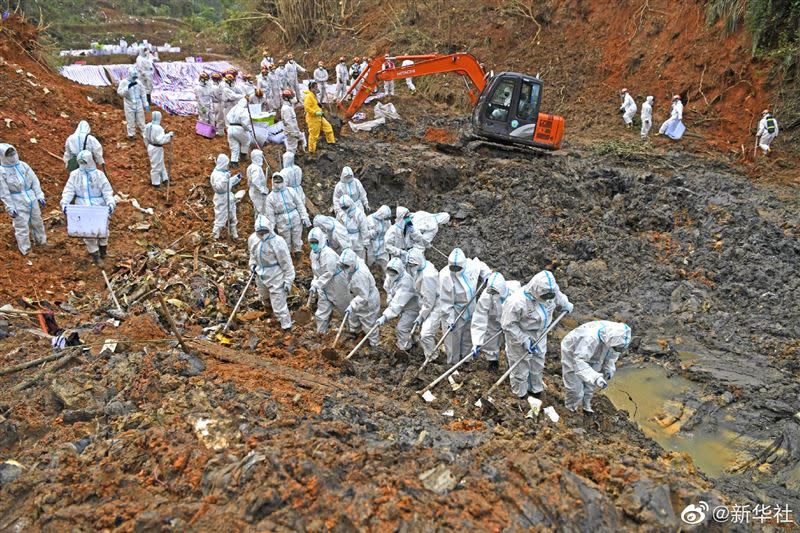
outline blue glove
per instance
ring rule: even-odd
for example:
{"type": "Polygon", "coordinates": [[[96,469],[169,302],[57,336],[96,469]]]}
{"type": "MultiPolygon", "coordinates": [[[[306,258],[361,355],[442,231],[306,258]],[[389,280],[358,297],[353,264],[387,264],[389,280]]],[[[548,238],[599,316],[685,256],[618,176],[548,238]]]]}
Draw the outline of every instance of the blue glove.
{"type": "Polygon", "coordinates": [[[534,344],[534,339],[530,338],[526,341],[525,347],[528,353],[531,354],[536,354],[541,353],[537,344],[534,344]]]}
{"type": "Polygon", "coordinates": [[[148,105],[145,106],[145,111],[148,112],[150,112],[150,106],[148,105]]]}
{"type": "Polygon", "coordinates": [[[574,307],[574,305],[570,302],[568,301],[562,308],[564,312],[565,312],[568,314],[572,312],[574,307]]]}
{"type": "Polygon", "coordinates": [[[130,88],[138,84],[138,82],[136,81],[130,81],[128,85],[128,88],[130,88]]]}
{"type": "Polygon", "coordinates": [[[609,370],[604,370],[603,373],[604,378],[606,381],[610,381],[612,379],[613,375],[613,373],[609,370]]]}
{"type": "Polygon", "coordinates": [[[472,352],[471,354],[473,359],[477,358],[480,353],[481,349],[481,345],[475,345],[472,350],[472,352]]]}
{"type": "Polygon", "coordinates": [[[595,387],[596,385],[600,390],[605,389],[609,386],[608,385],[607,381],[601,376],[599,376],[595,381],[595,387]]]}
{"type": "Polygon", "coordinates": [[[284,285],[284,291],[287,293],[289,293],[291,289],[292,285],[290,282],[286,282],[284,285]]]}
{"type": "Polygon", "coordinates": [[[67,207],[69,206],[65,205],[64,205],[62,209],[62,211],[64,214],[65,216],[67,213],[67,207]]]}
{"type": "Polygon", "coordinates": [[[113,205],[109,205],[108,207],[109,215],[112,215],[114,211],[114,207],[113,205]]]}
{"type": "Polygon", "coordinates": [[[44,208],[46,204],[46,200],[45,199],[42,199],[38,200],[38,201],[41,208],[44,208]]]}
{"type": "Polygon", "coordinates": [[[452,331],[455,327],[455,322],[448,322],[447,325],[447,329],[448,331],[452,331]]]}
{"type": "Polygon", "coordinates": [[[383,326],[386,322],[386,317],[384,316],[382,316],[377,319],[376,324],[379,327],[383,326]]]}
{"type": "Polygon", "coordinates": [[[18,212],[15,210],[13,210],[9,212],[10,217],[13,219],[14,219],[18,216],[18,212]]]}
{"type": "Polygon", "coordinates": [[[253,264],[250,269],[253,274],[256,274],[257,266],[257,265],[253,264]]]}

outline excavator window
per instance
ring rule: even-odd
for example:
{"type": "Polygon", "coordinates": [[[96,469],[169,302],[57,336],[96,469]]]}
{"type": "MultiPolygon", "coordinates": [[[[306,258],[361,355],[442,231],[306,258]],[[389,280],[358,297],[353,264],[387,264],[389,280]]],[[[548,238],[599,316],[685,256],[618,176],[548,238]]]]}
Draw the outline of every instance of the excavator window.
{"type": "Polygon", "coordinates": [[[487,109],[487,118],[500,121],[507,121],[512,104],[515,82],[514,78],[507,78],[498,83],[490,97],[487,109]]]}
{"type": "Polygon", "coordinates": [[[523,80],[519,99],[518,103],[517,116],[520,120],[527,121],[533,121],[538,118],[539,97],[541,86],[537,83],[527,80],[523,80]]]}

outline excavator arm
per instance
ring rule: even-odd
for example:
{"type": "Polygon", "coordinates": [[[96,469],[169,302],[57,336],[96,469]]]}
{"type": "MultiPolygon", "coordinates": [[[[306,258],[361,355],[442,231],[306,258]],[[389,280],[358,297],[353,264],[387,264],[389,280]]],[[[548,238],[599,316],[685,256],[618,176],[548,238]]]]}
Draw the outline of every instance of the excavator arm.
{"type": "Polygon", "coordinates": [[[410,78],[440,73],[453,72],[470,79],[474,88],[467,85],[470,98],[474,106],[477,102],[479,96],[486,84],[486,79],[484,69],[475,57],[470,54],[460,53],[443,55],[439,54],[423,55],[396,56],[391,58],[397,63],[407,60],[415,61],[412,65],[383,69],[386,56],[379,56],[372,59],[367,69],[356,79],[348,90],[349,95],[361,83],[345,113],[345,117],[349,120],[359,109],[381,81],[385,81],[410,78]]]}

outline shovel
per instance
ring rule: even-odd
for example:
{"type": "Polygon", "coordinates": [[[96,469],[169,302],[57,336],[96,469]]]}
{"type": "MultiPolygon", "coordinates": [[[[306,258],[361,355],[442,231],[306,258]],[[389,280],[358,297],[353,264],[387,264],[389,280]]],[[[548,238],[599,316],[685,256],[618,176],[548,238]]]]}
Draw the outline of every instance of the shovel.
{"type": "Polygon", "coordinates": [[[125,313],[120,304],[116,296],[112,286],[109,279],[106,274],[105,270],[101,270],[105,283],[108,289],[116,309],[110,313],[114,318],[121,319],[125,317],[125,313]]]}
{"type": "MultiPolygon", "coordinates": [[[[458,315],[450,328],[448,328],[433,350],[433,354],[436,354],[439,348],[450,333],[454,330],[454,326],[461,318],[464,313],[475,299],[480,293],[482,288],[486,285],[485,281],[479,285],[478,290],[476,290],[472,297],[462,309],[458,315]]],[[[411,383],[433,359],[426,358],[422,365],[419,368],[405,383],[411,383]]]]}
{"type": "MultiPolygon", "coordinates": [[[[459,389],[460,385],[456,387],[452,379],[451,375],[456,372],[458,368],[468,361],[471,357],[476,357],[481,351],[475,352],[471,351],[471,352],[446,371],[446,372],[434,380],[423,389],[416,392],[421,395],[429,402],[435,400],[436,398],[433,394],[428,392],[446,378],[450,381],[452,390],[454,391],[459,389]]],[[[499,336],[502,333],[502,329],[486,341],[487,344],[499,336]]]]}
{"type": "Polygon", "coordinates": [[[299,309],[295,316],[295,322],[300,325],[304,325],[308,324],[311,320],[312,314],[310,306],[312,299],[312,293],[309,293],[308,299],[306,304],[299,309]]]}
{"type": "Polygon", "coordinates": [[[449,258],[446,254],[435,247],[431,244],[430,247],[432,249],[440,255],[446,260],[449,260],[449,258]]]}
{"type": "Polygon", "coordinates": [[[169,200],[170,194],[170,187],[172,179],[173,178],[171,168],[172,170],[173,152],[173,143],[171,140],[169,143],[169,152],[167,162],[167,173],[168,179],[167,183],[165,203],[167,206],[171,205],[169,200]]]}
{"type": "Polygon", "coordinates": [[[337,352],[335,349],[337,345],[345,324],[350,313],[345,312],[344,316],[340,325],[333,343],[332,347],[323,349],[322,353],[325,358],[334,361],[339,361],[339,357],[337,352]]]}
{"type": "MultiPolygon", "coordinates": [[[[496,389],[525,358],[524,357],[509,367],[509,369],[496,381],[490,389],[480,396],[474,404],[477,407],[482,407],[483,405],[482,399],[486,399],[492,404],[494,400],[490,396],[496,389]]],[[[540,334],[538,338],[534,341],[534,345],[537,345],[560,321],[567,313],[563,311],[550,325],[545,331],[540,334]]]]}
{"type": "Polygon", "coordinates": [[[363,345],[367,341],[369,337],[373,332],[379,328],[379,324],[376,323],[365,335],[363,339],[361,340],[345,358],[345,360],[349,360],[363,345]]]}
{"type": "Polygon", "coordinates": [[[251,273],[250,277],[239,298],[228,320],[220,333],[225,333],[229,327],[236,314],[237,313],[250,285],[255,277],[255,273],[251,273]]]}

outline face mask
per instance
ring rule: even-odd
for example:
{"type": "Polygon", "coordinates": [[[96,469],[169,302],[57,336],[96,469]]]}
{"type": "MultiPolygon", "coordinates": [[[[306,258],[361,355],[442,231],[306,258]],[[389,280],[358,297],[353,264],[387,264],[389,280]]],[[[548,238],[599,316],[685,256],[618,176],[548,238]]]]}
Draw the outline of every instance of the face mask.
{"type": "Polygon", "coordinates": [[[408,224],[412,223],[412,218],[410,217],[405,217],[404,220],[405,223],[408,224]]]}
{"type": "Polygon", "coordinates": [[[461,272],[462,268],[460,265],[449,265],[449,269],[452,273],[456,273],[461,272]]]}
{"type": "Polygon", "coordinates": [[[540,294],[540,299],[542,300],[549,301],[554,299],[556,294],[552,292],[548,292],[541,295],[540,294]]]}
{"type": "Polygon", "coordinates": [[[491,295],[496,295],[498,294],[497,290],[493,287],[490,287],[486,289],[487,293],[491,295]]]}
{"type": "Polygon", "coordinates": [[[317,243],[311,243],[310,246],[313,252],[318,252],[319,248],[319,244],[317,243]]]}

